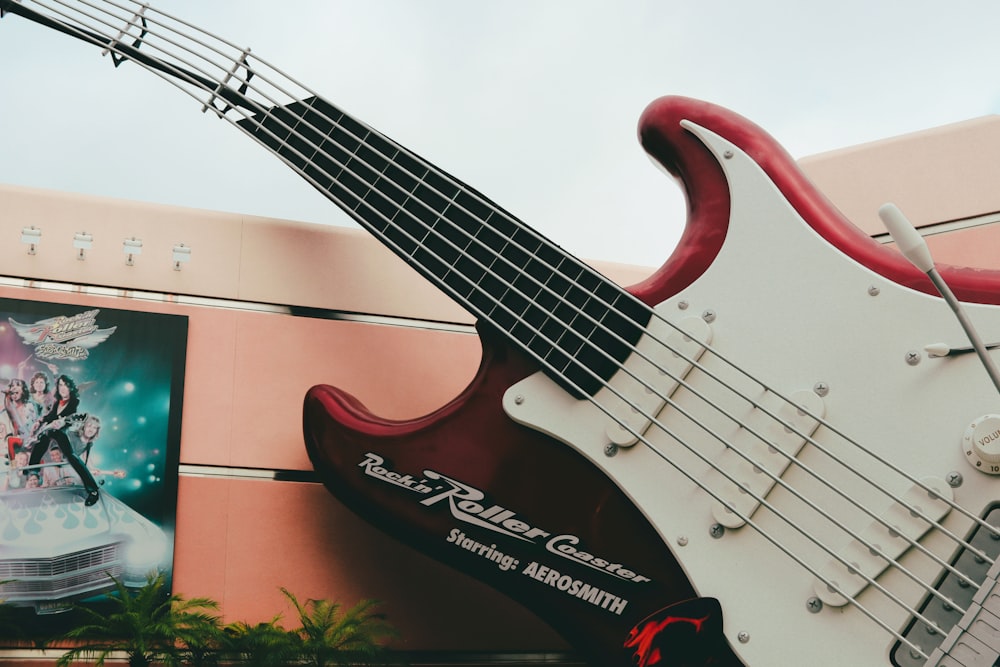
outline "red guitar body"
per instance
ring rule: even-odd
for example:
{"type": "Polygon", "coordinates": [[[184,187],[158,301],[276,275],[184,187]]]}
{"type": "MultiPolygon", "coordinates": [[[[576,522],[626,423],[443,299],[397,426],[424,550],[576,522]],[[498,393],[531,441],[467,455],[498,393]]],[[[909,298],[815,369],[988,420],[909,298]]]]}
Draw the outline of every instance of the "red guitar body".
{"type": "MultiPolygon", "coordinates": [[[[332,493],[373,524],[437,559],[496,587],[536,612],[595,665],[741,665],[721,634],[722,612],[713,599],[699,599],[665,541],[617,486],[569,446],[510,421],[501,406],[501,396],[511,385],[539,369],[536,364],[483,330],[483,364],[471,385],[451,403],[422,418],[401,422],[379,419],[347,393],[327,386],[314,387],[305,399],[304,426],[307,447],[316,469],[332,493]]],[[[755,159],[810,226],[848,256],[899,283],[929,292],[930,282],[893,251],[883,248],[850,224],[810,185],[792,160],[766,133],[737,115],[708,104],[682,98],[664,98],[653,103],[642,117],[638,134],[646,150],[682,182],[689,204],[688,226],[679,248],[654,276],[629,291],[653,306],[693,283],[713,261],[727,233],[730,189],[715,157],[679,123],[686,119],[731,141],[755,159]]],[[[1000,291],[997,275],[960,269],[942,270],[962,300],[994,303],[1000,291]]]]}
{"type": "MultiPolygon", "coordinates": [[[[504,389],[537,369],[511,349],[484,336],[484,360],[475,381],[456,399],[433,414],[409,422],[388,422],[373,415],[348,394],[329,386],[314,387],[305,400],[306,442],[315,467],[330,491],[348,506],[379,528],[441,561],[490,584],[524,604],[562,634],[586,658],[602,665],[657,664],[687,664],[672,661],[632,663],[623,645],[635,626],[654,611],[696,596],[665,544],[626,496],[586,460],[561,443],[510,421],[499,405],[504,389]],[[550,534],[526,543],[458,520],[451,511],[453,495],[427,505],[421,503],[453,489],[449,483],[423,495],[365,474],[372,454],[385,461],[376,467],[432,486],[425,471],[434,471],[485,493],[477,503],[485,510],[497,505],[517,519],[550,534]],[[557,586],[521,573],[533,562],[601,590],[627,603],[620,614],[580,599],[557,586]],[[626,581],[546,551],[547,539],[568,534],[580,539],[573,546],[645,576],[650,582],[626,581]],[[505,571],[495,562],[448,539],[454,529],[480,544],[517,560],[517,566],[505,571]]],[[[719,665],[739,665],[721,646],[713,646],[719,665]]],[[[689,651],[688,641],[678,647],[689,651]]]]}

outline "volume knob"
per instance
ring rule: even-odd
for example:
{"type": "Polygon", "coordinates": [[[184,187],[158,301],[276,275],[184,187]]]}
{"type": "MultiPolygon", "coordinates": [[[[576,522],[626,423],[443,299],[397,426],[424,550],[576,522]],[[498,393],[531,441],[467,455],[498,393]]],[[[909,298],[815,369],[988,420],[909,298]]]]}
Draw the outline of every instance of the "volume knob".
{"type": "Polygon", "coordinates": [[[990,414],[981,417],[973,421],[966,430],[963,439],[963,450],[970,463],[979,470],[986,473],[995,475],[1000,474],[1000,415],[990,414]]]}

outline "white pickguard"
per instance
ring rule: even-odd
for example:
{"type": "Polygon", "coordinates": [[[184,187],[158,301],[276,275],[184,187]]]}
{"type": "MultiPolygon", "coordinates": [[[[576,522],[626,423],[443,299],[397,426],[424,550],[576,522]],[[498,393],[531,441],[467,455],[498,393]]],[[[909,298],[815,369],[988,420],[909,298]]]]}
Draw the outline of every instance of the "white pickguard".
{"type": "MultiPolygon", "coordinates": [[[[957,347],[967,343],[961,328],[943,300],[902,287],[854,262],[819,236],[798,215],[754,161],[734,145],[702,127],[690,126],[723,165],[731,188],[732,212],[726,240],[715,262],[695,283],[655,309],[674,323],[712,310],[711,348],[775,391],[787,396],[824,384],[830,389],[822,400],[826,423],[813,438],[896,496],[904,496],[914,484],[838,436],[837,430],[915,478],[943,479],[954,470],[965,478],[954,499],[975,516],[1000,495],[1000,479],[976,471],[964,457],[960,443],[968,423],[983,415],[1000,411],[1000,398],[975,355],[923,359],[916,365],[907,364],[906,353],[940,341],[957,347]]],[[[694,391],[713,396],[740,420],[751,412],[747,402],[728,396],[706,372],[695,368],[688,377],[692,390],[680,389],[671,399],[706,425],[712,436],[669,405],[657,417],[674,435],[653,426],[643,434],[652,447],[641,442],[606,456],[608,416],[588,401],[576,401],[540,372],[509,388],[503,403],[511,418],[548,433],[573,446],[604,470],[640,507],[673,550],[700,595],[721,600],[727,638],[748,667],[768,667],[806,663],[814,665],[888,665],[893,636],[854,606],[827,606],[818,614],[806,609],[817,578],[749,526],[728,529],[720,539],[710,535],[714,500],[691,479],[720,488],[719,476],[698,455],[717,462],[725,450],[720,440],[739,442],[737,425],[696,398],[694,391]]],[[[798,452],[798,460],[874,511],[889,511],[891,499],[808,443],[798,452]]],[[[860,534],[873,520],[793,464],[781,478],[860,534]]],[[[767,500],[818,539],[839,549],[848,545],[849,537],[782,488],[773,490],[767,500]]],[[[770,510],[755,513],[753,522],[815,569],[822,569],[831,558],[770,510]]],[[[859,595],[859,602],[894,632],[903,628],[911,614],[871,585],[859,595]]],[[[926,593],[897,569],[879,575],[878,584],[913,607],[926,593]]],[[[1000,340],[1000,307],[968,305],[970,317],[987,341],[1000,340]]],[[[699,363],[755,397],[763,395],[758,384],[739,375],[709,351],[699,363]]],[[[902,565],[922,580],[935,581],[942,567],[912,548],[902,557],[902,565]]],[[[947,561],[957,545],[941,531],[931,531],[920,543],[947,561]]],[[[950,511],[943,525],[963,538],[972,524],[960,511],[950,511]]]]}

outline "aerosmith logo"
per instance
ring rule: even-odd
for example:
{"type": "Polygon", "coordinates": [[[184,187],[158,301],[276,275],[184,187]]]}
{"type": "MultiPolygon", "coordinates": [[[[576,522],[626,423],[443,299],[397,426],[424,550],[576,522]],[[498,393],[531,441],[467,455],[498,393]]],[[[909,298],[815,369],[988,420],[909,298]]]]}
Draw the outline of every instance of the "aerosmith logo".
{"type": "Polygon", "coordinates": [[[117,327],[100,328],[96,322],[100,309],[94,309],[71,316],[58,316],[41,320],[28,324],[18,322],[11,318],[7,319],[25,344],[33,346],[36,358],[48,360],[82,360],[88,358],[89,350],[106,341],[115,331],[117,327]]]}

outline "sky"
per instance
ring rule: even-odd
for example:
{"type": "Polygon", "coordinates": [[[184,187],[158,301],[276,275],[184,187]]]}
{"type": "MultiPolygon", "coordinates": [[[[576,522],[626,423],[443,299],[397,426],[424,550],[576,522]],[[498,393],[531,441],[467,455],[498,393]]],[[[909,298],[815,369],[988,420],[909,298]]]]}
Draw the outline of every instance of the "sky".
{"type": "MultiPolygon", "coordinates": [[[[655,267],[667,259],[685,226],[685,207],[677,184],[649,161],[636,140],[636,123],[645,106],[662,95],[686,95],[726,106],[763,127],[797,158],[997,113],[1000,107],[996,28],[1000,23],[1000,4],[992,0],[840,0],[833,2],[799,0],[369,0],[155,0],[152,5],[248,48],[323,96],[468,183],[571,252],[583,258],[655,267]]],[[[0,183],[344,226],[354,223],[273,156],[168,84],[127,62],[117,69],[94,48],[10,14],[0,21],[0,183]]]]}

